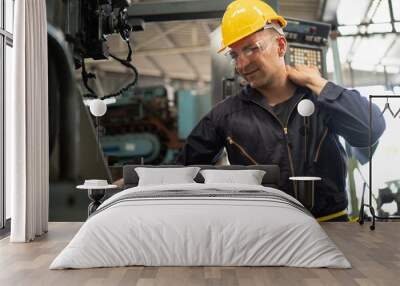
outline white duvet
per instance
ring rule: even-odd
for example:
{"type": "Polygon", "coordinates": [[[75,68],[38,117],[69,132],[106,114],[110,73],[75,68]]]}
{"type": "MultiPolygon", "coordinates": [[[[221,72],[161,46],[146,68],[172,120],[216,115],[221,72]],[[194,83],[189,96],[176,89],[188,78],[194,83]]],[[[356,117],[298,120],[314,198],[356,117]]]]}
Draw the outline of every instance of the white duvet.
{"type": "Polygon", "coordinates": [[[72,240],[50,265],[50,269],[106,267],[135,265],[158,266],[276,266],[350,268],[350,264],[313,217],[291,205],[277,201],[248,197],[185,197],[137,199],[116,201],[122,198],[138,192],[154,191],[183,190],[205,192],[210,189],[220,191],[257,190],[284,197],[288,200],[299,203],[293,198],[278,190],[261,186],[230,184],[181,184],[173,185],[138,187],[125,190],[108,199],[99,207],[99,211],[85,222],[72,240]]]}

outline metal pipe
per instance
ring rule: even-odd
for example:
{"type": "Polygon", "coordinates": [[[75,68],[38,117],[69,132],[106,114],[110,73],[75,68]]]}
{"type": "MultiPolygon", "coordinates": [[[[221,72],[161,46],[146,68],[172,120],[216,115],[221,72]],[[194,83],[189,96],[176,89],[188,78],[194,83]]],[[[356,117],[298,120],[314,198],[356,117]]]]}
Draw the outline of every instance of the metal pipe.
{"type": "Polygon", "coordinates": [[[342,85],[343,85],[343,77],[341,65],[340,60],[339,50],[337,42],[337,39],[338,33],[335,31],[331,33],[330,42],[330,44],[332,48],[332,52],[334,64],[334,78],[337,84],[342,85]]]}

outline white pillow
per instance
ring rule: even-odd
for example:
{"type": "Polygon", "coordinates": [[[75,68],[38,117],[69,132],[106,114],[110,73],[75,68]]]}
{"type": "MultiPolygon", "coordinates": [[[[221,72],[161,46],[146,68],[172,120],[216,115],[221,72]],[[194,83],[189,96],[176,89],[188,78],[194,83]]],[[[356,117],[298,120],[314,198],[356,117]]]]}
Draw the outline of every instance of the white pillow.
{"type": "Polygon", "coordinates": [[[264,176],[266,172],[262,170],[223,170],[208,169],[200,171],[200,172],[204,178],[206,183],[231,183],[242,184],[257,185],[261,185],[264,176]]]}
{"type": "Polygon", "coordinates": [[[194,179],[200,169],[199,167],[187,167],[165,168],[156,168],[136,167],[135,170],[138,175],[139,179],[138,186],[156,185],[173,184],[195,183],[194,179]]]}

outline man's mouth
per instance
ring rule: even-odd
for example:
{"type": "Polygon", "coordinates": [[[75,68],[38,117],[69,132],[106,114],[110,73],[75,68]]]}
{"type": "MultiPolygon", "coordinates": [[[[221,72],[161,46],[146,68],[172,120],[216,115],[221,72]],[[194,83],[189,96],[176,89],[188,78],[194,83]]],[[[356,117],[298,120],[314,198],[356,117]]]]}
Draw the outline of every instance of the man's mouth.
{"type": "Polygon", "coordinates": [[[244,76],[250,76],[257,72],[259,70],[257,69],[247,72],[244,73],[244,76]]]}

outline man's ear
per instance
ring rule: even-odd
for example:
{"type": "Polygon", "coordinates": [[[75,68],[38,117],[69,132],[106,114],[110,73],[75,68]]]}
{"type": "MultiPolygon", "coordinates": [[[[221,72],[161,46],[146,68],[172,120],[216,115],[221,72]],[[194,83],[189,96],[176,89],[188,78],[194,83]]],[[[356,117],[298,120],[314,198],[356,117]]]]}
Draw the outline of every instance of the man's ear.
{"type": "Polygon", "coordinates": [[[284,56],[286,52],[287,45],[287,41],[286,41],[285,37],[282,37],[282,36],[278,38],[278,54],[280,57],[284,57],[284,56]]]}

